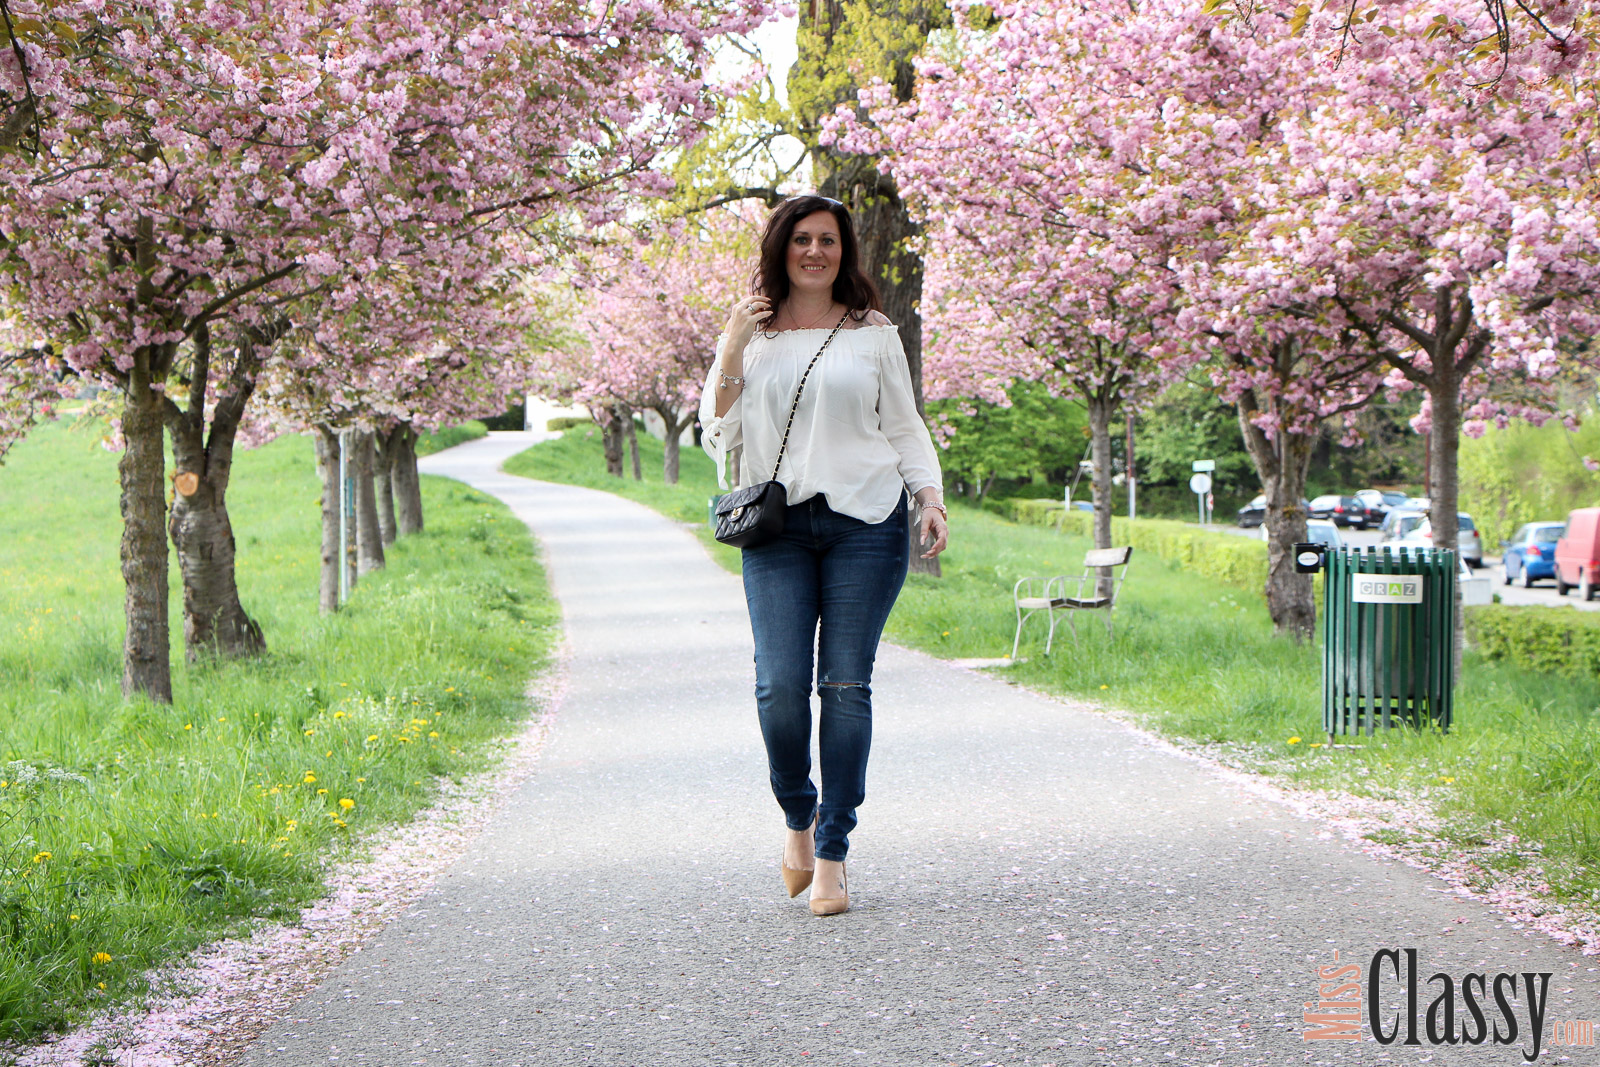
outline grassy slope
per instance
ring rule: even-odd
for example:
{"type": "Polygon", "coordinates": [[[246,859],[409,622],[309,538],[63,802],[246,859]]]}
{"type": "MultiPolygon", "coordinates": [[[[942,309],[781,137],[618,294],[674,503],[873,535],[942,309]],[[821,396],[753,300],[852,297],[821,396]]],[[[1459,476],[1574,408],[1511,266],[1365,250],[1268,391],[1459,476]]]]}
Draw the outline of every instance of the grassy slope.
{"type": "MultiPolygon", "coordinates": [[[[1250,769],[1283,776],[1301,785],[1400,799],[1421,798],[1446,817],[1449,843],[1468,847],[1511,832],[1542,845],[1542,856],[1523,849],[1496,850],[1481,857],[1485,877],[1539,860],[1559,896],[1591,903],[1600,895],[1600,721],[1600,681],[1565,679],[1466,654],[1456,696],[1456,726],[1448,736],[1399,730],[1333,752],[1321,747],[1320,647],[1277,638],[1262,600],[1147,556],[1135,556],[1110,641],[1097,617],[1079,620],[1079,642],[1061,624],[1052,657],[1042,656],[1045,620],[1029,620],[1018,663],[1003,669],[1005,677],[1051,692],[1110,703],[1164,734],[1250,769]]],[[[1015,622],[1010,590],[1018,576],[1079,572],[1089,541],[1038,527],[1022,526],[956,503],[952,546],[942,557],[943,578],[911,574],[888,625],[888,639],[947,658],[999,658],[1010,652],[1015,622]]],[[[708,459],[698,450],[683,452],[684,490],[606,477],[598,441],[570,434],[514,457],[507,471],[621,492],[686,521],[704,518],[704,497],[716,478],[708,459]]],[[[723,549],[718,561],[737,572],[737,552],[723,549]]]]}
{"type": "Polygon", "coordinates": [[[0,1038],[24,1038],[69,1024],[88,1004],[140,994],[140,971],[220,935],[246,930],[250,915],[287,919],[321,893],[323,861],[367,830],[405,820],[430,802],[438,775],[464,776],[496,759],[487,741],[515,731],[528,714],[525,682],[548,661],[558,621],[527,529],[494,500],[443,479],[423,479],[428,531],[391,546],[387,570],[362,579],[347,609],[332,618],[317,614],[319,489],[309,440],[291,437],[239,457],[230,498],[243,603],[265,629],[270,654],[255,662],[185,666],[176,567],[173,571],[174,704],[123,701],[119,689],[122,612],[115,462],[90,435],[53,423],[15,447],[0,471],[0,981],[0,1038]]]}
{"type": "Polygon", "coordinates": [[[592,426],[567,431],[561,436],[510,458],[502,467],[507,472],[534,479],[566,483],[609,491],[636,501],[683,522],[696,524],[696,532],[718,563],[735,574],[739,571],[740,550],[719,544],[710,535],[706,525],[710,498],[723,491],[718,486],[714,464],[700,448],[685,446],[680,451],[680,478],[676,485],[666,485],[663,479],[663,443],[647,433],[638,433],[643,481],[632,480],[630,463],[625,462],[625,477],[619,479],[606,473],[599,430],[592,426]]]}

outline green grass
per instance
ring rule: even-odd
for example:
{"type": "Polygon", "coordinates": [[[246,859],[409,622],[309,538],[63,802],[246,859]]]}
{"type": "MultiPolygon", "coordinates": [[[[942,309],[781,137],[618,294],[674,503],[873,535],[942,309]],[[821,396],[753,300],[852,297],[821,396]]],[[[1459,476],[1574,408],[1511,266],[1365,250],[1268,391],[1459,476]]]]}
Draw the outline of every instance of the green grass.
{"type": "Polygon", "coordinates": [[[417,456],[423,456],[438,452],[450,447],[485,437],[489,431],[482,421],[472,420],[457,426],[443,428],[435,432],[420,434],[416,443],[415,449],[417,456]]]}
{"type": "Polygon", "coordinates": [[[696,524],[696,533],[720,565],[735,573],[739,572],[740,550],[716,543],[707,526],[709,498],[724,491],[718,487],[714,464],[700,447],[681,447],[679,481],[673,486],[664,482],[662,442],[644,431],[637,433],[643,481],[633,480],[631,462],[625,454],[624,477],[618,478],[606,473],[600,430],[589,425],[564,432],[562,436],[515,455],[502,466],[505,471],[524,477],[606,490],[636,501],[679,521],[696,524]]]}
{"type": "Polygon", "coordinates": [[[366,833],[401,822],[431,803],[442,778],[460,779],[498,760],[492,740],[515,732],[530,713],[524,687],[550,657],[559,620],[528,532],[499,502],[451,481],[423,478],[427,531],[391,545],[386,570],[362,578],[345,610],[327,618],[317,613],[319,487],[309,440],[291,437],[237,457],[230,498],[242,602],[264,629],[270,652],[260,660],[184,665],[176,567],[172,569],[174,702],[170,707],[121,697],[122,585],[119,570],[116,459],[98,446],[98,432],[76,433],[57,423],[40,427],[10,453],[0,472],[0,854],[0,1040],[27,1040],[81,1021],[87,1008],[141,999],[150,992],[140,973],[212,939],[246,933],[254,916],[288,921],[324,891],[324,864],[337,855],[361,856],[366,833]]]}
{"type": "MultiPolygon", "coordinates": [[[[1184,745],[1197,747],[1236,766],[1312,788],[1426,803],[1443,818],[1446,846],[1467,849],[1511,833],[1539,846],[1545,873],[1557,898],[1595,905],[1600,889],[1600,681],[1535,672],[1466,652],[1456,693],[1455,725],[1449,735],[1401,729],[1333,750],[1321,746],[1321,647],[1275,636],[1263,599],[1136,552],[1109,641],[1097,616],[1078,621],[1079,641],[1061,623],[1052,656],[1043,656],[1045,618],[1033,617],[1024,633],[1019,663],[996,670],[997,675],[1052,693],[1099,702],[1184,745]]],[[[888,623],[887,639],[946,658],[1001,658],[1010,653],[1015,623],[1010,592],[1018,576],[1080,572],[1088,539],[1024,525],[955,502],[952,545],[941,557],[942,578],[911,574],[888,623]]],[[[598,441],[569,434],[516,456],[506,470],[617,491],[683,519],[704,518],[703,486],[715,483],[711,463],[700,451],[683,453],[684,483],[700,488],[674,499],[666,486],[641,487],[605,476],[598,441]],[[701,493],[698,517],[689,505],[701,493]]],[[[1526,849],[1495,849],[1475,857],[1486,869],[1514,870],[1526,862],[1526,849]]],[[[724,564],[737,571],[737,553],[724,564]]]]}

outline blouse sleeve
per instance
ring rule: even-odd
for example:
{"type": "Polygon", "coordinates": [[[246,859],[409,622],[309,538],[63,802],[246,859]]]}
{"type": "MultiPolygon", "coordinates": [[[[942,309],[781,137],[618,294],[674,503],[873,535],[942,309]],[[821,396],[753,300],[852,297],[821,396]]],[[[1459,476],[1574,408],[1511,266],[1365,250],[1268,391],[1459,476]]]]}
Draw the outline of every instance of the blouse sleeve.
{"type": "Polygon", "coordinates": [[[726,342],[726,334],[718,336],[714,357],[700,399],[699,418],[702,428],[702,446],[716,464],[719,488],[728,489],[726,462],[728,454],[736,447],[742,444],[742,426],[741,421],[742,395],[735,399],[725,414],[719,417],[715,415],[716,398],[723,346],[726,342]]]}
{"type": "Polygon", "coordinates": [[[899,470],[909,491],[913,494],[926,487],[942,488],[943,482],[936,450],[928,428],[916,409],[908,363],[897,328],[882,330],[885,340],[879,350],[880,391],[878,408],[880,427],[899,455],[899,470]]]}

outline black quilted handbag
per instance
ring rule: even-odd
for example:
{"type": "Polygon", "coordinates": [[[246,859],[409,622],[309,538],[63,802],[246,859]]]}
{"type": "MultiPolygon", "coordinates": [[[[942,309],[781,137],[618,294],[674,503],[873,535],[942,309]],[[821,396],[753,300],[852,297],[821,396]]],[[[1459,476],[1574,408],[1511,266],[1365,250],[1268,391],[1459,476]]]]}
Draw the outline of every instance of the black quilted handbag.
{"type": "Polygon", "coordinates": [[[798,385],[770,480],[731,491],[720,498],[715,507],[716,521],[714,535],[719,542],[741,548],[755,547],[774,539],[783,531],[787,504],[786,488],[776,480],[803,389],[812,369],[848,317],[848,309],[825,340],[807,367],[798,385]]]}

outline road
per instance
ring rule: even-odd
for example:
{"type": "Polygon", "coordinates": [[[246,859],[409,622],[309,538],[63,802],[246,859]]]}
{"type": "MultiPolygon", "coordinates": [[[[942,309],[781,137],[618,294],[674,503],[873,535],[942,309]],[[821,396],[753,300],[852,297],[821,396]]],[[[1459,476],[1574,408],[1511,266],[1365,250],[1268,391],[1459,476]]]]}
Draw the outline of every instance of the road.
{"type": "MultiPolygon", "coordinates": [[[[1551,580],[1543,579],[1527,590],[1516,584],[1506,586],[1499,558],[1486,554],[1484,568],[1477,573],[1490,575],[1493,592],[1499,596],[1502,603],[1514,605],[1561,607],[1566,606],[1589,611],[1600,611],[1600,597],[1586,604],[1580,600],[1575,590],[1564,597],[1560,596],[1551,580]]],[[[1340,533],[1348,545],[1378,545],[1380,538],[1378,530],[1341,529],[1340,533]]],[[[1209,528],[1219,531],[1246,537],[1259,538],[1261,534],[1260,528],[1242,529],[1235,525],[1226,525],[1218,523],[1209,528]]]]}

